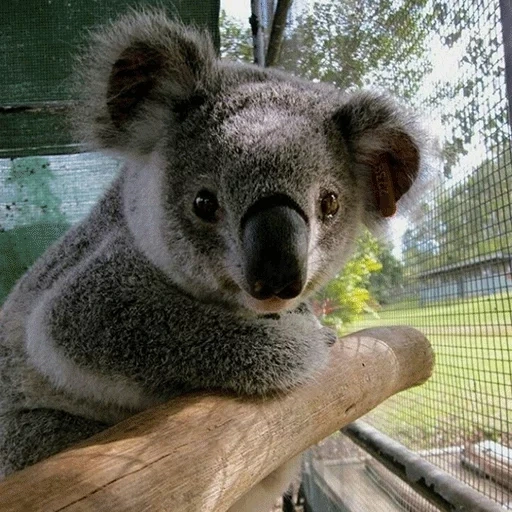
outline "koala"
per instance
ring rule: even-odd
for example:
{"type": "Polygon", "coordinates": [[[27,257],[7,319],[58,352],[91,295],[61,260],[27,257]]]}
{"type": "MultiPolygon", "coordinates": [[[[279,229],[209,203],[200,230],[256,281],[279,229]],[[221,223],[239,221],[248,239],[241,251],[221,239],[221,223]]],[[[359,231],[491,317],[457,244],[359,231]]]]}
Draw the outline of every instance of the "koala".
{"type": "MultiPolygon", "coordinates": [[[[192,389],[229,390],[238,394],[267,396],[285,392],[309,381],[326,366],[335,334],[317,321],[308,303],[310,296],[341,270],[362,225],[375,226],[391,215],[417,182],[423,162],[423,141],[414,116],[387,96],[365,91],[343,92],[329,84],[311,83],[277,70],[218,60],[208,35],[171,21],[160,11],[131,12],[92,34],[90,47],[79,61],[80,100],[73,114],[78,134],[90,150],[100,150],[124,160],[118,175],[91,213],[48,250],[19,281],[0,311],[0,475],[7,475],[58,452],[138,412],[192,389]]],[[[291,475],[289,466],[262,483],[259,494],[277,493],[291,475]]],[[[264,510],[254,494],[233,510],[264,510]]]]}

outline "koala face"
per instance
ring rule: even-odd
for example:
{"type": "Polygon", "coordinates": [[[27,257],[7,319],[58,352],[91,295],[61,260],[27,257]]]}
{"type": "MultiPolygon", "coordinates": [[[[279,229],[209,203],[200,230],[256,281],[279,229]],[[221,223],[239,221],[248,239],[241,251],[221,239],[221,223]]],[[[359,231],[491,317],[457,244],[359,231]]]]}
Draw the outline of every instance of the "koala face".
{"type": "Polygon", "coordinates": [[[161,13],[131,14],[98,35],[81,69],[80,83],[86,84],[84,100],[76,115],[81,133],[93,146],[113,151],[133,162],[126,174],[126,214],[138,247],[185,291],[202,300],[219,302],[248,312],[269,313],[292,308],[338,272],[346,258],[361,223],[392,215],[401,196],[407,192],[420,171],[419,134],[410,116],[388,98],[367,93],[346,94],[327,85],[307,83],[280,72],[219,62],[207,37],[168,21],[161,13]]]}
{"type": "MultiPolygon", "coordinates": [[[[340,267],[362,218],[363,202],[357,180],[350,170],[348,151],[334,123],[320,91],[303,91],[288,84],[244,84],[229,88],[198,109],[177,133],[172,152],[180,155],[179,162],[172,158],[173,170],[168,173],[166,204],[173,228],[165,230],[169,246],[175,247],[179,240],[190,245],[186,252],[194,257],[195,263],[190,268],[192,275],[200,268],[209,273],[209,288],[226,295],[223,300],[260,312],[273,312],[292,307],[332,275],[328,270],[340,267]]],[[[205,276],[198,276],[197,288],[205,284],[205,276]]]]}

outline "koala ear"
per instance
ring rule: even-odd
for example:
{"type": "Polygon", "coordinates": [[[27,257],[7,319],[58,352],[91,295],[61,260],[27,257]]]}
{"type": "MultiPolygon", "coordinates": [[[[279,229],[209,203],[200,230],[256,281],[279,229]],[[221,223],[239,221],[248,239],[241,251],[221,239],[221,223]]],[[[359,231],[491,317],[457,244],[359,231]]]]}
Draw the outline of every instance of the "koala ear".
{"type": "Polygon", "coordinates": [[[350,152],[358,168],[356,172],[367,182],[364,186],[370,190],[369,207],[370,212],[377,210],[384,217],[390,217],[397,211],[396,203],[410,188],[418,176],[420,168],[420,132],[417,127],[413,116],[398,106],[388,97],[367,93],[356,93],[333,115],[333,120],[346,141],[350,152]]]}
{"type": "Polygon", "coordinates": [[[154,147],[170,117],[203,101],[214,71],[216,57],[213,46],[207,34],[189,29],[168,19],[163,11],[153,10],[141,12],[132,12],[93,34],[89,48],[77,64],[75,88],[81,101],[73,113],[77,133],[91,148],[104,148],[122,152],[146,153],[154,147]]]}

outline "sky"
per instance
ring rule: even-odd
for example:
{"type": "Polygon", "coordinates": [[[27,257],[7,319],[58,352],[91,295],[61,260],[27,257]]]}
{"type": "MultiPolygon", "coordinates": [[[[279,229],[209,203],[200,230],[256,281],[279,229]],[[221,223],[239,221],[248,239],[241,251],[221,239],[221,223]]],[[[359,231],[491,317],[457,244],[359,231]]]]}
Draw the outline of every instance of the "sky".
{"type": "Polygon", "coordinates": [[[251,12],[250,4],[250,0],[221,0],[221,9],[224,9],[228,15],[232,16],[241,20],[247,21],[250,16],[251,12]]]}
{"type": "MultiPolygon", "coordinates": [[[[243,21],[247,21],[251,13],[251,0],[221,0],[221,9],[225,10],[227,14],[243,21]]],[[[302,11],[306,6],[310,6],[315,2],[321,2],[324,0],[294,0],[291,7],[292,13],[302,11]]]]}

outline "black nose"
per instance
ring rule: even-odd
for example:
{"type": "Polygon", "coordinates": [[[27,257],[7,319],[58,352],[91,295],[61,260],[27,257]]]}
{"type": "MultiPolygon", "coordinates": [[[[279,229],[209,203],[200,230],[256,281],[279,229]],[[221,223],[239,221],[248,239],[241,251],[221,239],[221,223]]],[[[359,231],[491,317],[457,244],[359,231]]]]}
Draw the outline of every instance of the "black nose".
{"type": "Polygon", "coordinates": [[[291,299],[300,295],[304,286],[307,272],[308,228],[304,215],[296,208],[286,205],[271,205],[262,209],[256,208],[251,209],[252,213],[245,217],[242,230],[242,243],[245,261],[245,277],[249,293],[254,297],[260,300],[276,297],[283,299],[291,299]]]}
{"type": "Polygon", "coordinates": [[[303,286],[303,281],[301,277],[292,275],[290,279],[282,279],[280,275],[276,280],[269,280],[268,283],[263,280],[258,280],[249,283],[251,295],[260,300],[267,299],[273,297],[278,297],[282,299],[291,299],[297,297],[301,293],[303,286]],[[283,282],[286,285],[282,286],[283,282]]]}

